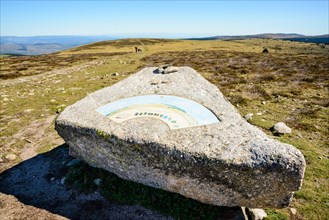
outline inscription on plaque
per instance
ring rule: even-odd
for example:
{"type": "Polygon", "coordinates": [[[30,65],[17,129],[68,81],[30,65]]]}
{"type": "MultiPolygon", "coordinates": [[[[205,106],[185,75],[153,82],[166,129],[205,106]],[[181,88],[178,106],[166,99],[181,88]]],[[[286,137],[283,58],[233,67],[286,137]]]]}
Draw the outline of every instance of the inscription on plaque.
{"type": "Polygon", "coordinates": [[[96,109],[96,111],[102,114],[112,120],[118,123],[135,118],[149,117],[158,119],[166,123],[170,129],[177,129],[210,124],[219,122],[216,116],[208,109],[202,105],[194,101],[176,96],[160,95],[146,95],[144,96],[137,96],[126,98],[109,103],[96,109]]]}

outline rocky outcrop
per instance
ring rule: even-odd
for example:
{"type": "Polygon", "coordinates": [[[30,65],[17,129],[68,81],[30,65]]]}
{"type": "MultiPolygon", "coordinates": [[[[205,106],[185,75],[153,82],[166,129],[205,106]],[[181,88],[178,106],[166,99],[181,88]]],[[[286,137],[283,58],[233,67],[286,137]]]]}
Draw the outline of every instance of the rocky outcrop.
{"type": "MultiPolygon", "coordinates": [[[[93,166],[103,168],[116,174],[120,177],[165,190],[175,192],[202,202],[222,206],[241,206],[258,208],[267,207],[281,208],[289,205],[293,195],[301,186],[305,168],[305,161],[301,152],[291,145],[281,143],[269,137],[260,130],[248,123],[224,97],[217,87],[208,82],[194,70],[188,67],[179,67],[176,72],[165,74],[156,74],[156,68],[146,68],[124,80],[114,85],[95,92],[65,109],[56,120],[56,130],[70,146],[70,154],[84,161],[93,166]],[[100,111],[104,106],[117,107],[122,99],[144,95],[161,96],[169,96],[187,99],[205,110],[209,117],[215,116],[216,120],[205,123],[188,125],[182,128],[170,127],[163,114],[133,111],[134,108],[121,108],[121,115],[111,118],[116,111],[109,114],[100,111]],[[127,120],[121,120],[130,112],[135,113],[127,120]]],[[[178,113],[189,122],[195,120],[181,113],[193,112],[194,108],[184,108],[184,102],[180,108],[174,106],[168,110],[178,113]]],[[[203,115],[196,115],[204,121],[203,115]]],[[[171,118],[172,124],[176,122],[171,118]]],[[[139,107],[138,103],[132,103],[139,107]]]]}

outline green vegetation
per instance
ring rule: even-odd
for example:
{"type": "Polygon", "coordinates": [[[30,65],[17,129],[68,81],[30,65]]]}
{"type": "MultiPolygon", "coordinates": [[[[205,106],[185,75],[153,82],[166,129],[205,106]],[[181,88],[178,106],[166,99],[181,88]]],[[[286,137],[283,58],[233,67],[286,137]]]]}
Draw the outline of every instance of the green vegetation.
{"type": "MultiPolygon", "coordinates": [[[[307,162],[307,166],[302,188],[295,194],[291,207],[297,208],[297,215],[292,216],[289,208],[278,210],[268,209],[269,219],[326,219],[329,215],[329,170],[329,91],[328,64],[329,46],[321,47],[315,44],[273,40],[256,39],[231,41],[187,41],[151,39],[127,39],[127,40],[103,42],[83,46],[51,55],[15,57],[0,57],[0,111],[1,135],[0,158],[9,153],[19,155],[26,147],[35,146],[37,152],[42,152],[63,142],[55,132],[52,121],[61,110],[92,92],[115,83],[146,66],[156,66],[167,62],[177,66],[189,66],[195,69],[207,79],[219,87],[226,97],[235,105],[242,115],[250,112],[255,115],[250,122],[265,131],[268,135],[272,135],[269,128],[281,120],[294,130],[292,134],[274,138],[293,145],[302,151],[307,162]],[[143,53],[134,53],[134,46],[142,47],[143,53]],[[262,53],[263,48],[267,48],[270,53],[262,53]]],[[[95,189],[95,185],[90,188],[93,178],[101,178],[108,186],[121,184],[133,191],[127,194],[114,187],[118,194],[113,196],[113,189],[101,189],[105,196],[120,202],[128,204],[136,203],[159,210],[169,215],[178,216],[183,209],[184,198],[129,182],[123,182],[112,174],[84,166],[74,168],[87,170],[89,174],[70,171],[73,187],[76,181],[86,189],[95,189]],[[154,198],[167,200],[176,205],[177,209],[172,212],[165,207],[155,207],[148,203],[154,198]],[[138,196],[138,192],[144,190],[148,193],[138,196]],[[136,192],[136,197],[130,197],[136,192]]],[[[191,207],[211,213],[216,209],[197,204],[193,201],[191,207]]],[[[12,166],[11,162],[7,161],[0,171],[12,166]]]]}

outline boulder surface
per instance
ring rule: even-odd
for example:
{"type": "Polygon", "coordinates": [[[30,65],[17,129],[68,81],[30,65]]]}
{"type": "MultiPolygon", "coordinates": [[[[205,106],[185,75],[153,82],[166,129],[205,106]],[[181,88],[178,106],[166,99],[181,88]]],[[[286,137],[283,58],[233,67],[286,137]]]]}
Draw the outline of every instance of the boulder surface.
{"type": "MultiPolygon", "coordinates": [[[[301,186],[305,168],[305,161],[301,152],[291,145],[282,143],[267,136],[264,132],[248,123],[226,99],[216,86],[211,84],[194,70],[188,67],[179,67],[176,72],[168,74],[156,74],[156,68],[146,68],[118,83],[95,92],[65,109],[56,120],[56,129],[70,147],[70,154],[84,161],[93,166],[102,168],[114,173],[123,178],[168,191],[175,192],[202,202],[222,206],[240,206],[258,208],[280,208],[288,206],[291,201],[294,191],[298,191],[301,186]],[[184,98],[196,103],[208,110],[218,119],[212,123],[175,129],[166,124],[161,114],[155,117],[156,112],[152,115],[135,113],[138,117],[120,121],[111,120],[110,115],[102,114],[98,109],[126,98],[147,95],[160,95],[184,98]]],[[[173,107],[168,109],[181,113],[185,111],[173,107]]],[[[128,112],[132,113],[134,109],[125,108],[128,112]]]]}

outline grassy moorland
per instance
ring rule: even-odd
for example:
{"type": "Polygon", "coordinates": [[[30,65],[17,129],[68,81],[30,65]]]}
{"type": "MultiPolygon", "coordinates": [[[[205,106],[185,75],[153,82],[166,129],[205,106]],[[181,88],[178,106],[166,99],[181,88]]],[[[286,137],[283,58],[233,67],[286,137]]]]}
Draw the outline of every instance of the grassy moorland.
{"type": "MultiPolygon", "coordinates": [[[[54,130],[53,119],[66,107],[96,90],[116,83],[146,66],[156,66],[166,63],[170,63],[176,66],[189,66],[195,69],[208,80],[216,85],[242,114],[253,113],[254,117],[249,121],[271,136],[269,128],[281,120],[294,130],[292,134],[274,138],[293,145],[302,151],[307,162],[307,166],[302,189],[295,194],[291,207],[297,209],[297,214],[293,215],[289,208],[278,210],[268,209],[269,219],[327,219],[329,215],[329,72],[329,46],[276,40],[257,39],[230,41],[189,41],[146,39],[127,39],[123,40],[100,42],[49,55],[33,56],[0,56],[0,85],[1,89],[0,128],[1,141],[0,148],[0,173],[32,155],[48,151],[63,142],[54,130]],[[142,47],[143,53],[134,53],[134,46],[142,47]],[[13,160],[6,159],[7,154],[13,154],[18,157],[13,160]],[[262,53],[263,48],[268,48],[269,53],[262,53]]],[[[119,192],[121,184],[135,192],[141,187],[128,182],[121,182],[99,170],[95,170],[82,165],[68,172],[73,184],[80,180],[83,184],[78,185],[83,188],[91,182],[86,179],[100,177],[117,187],[114,191],[119,192]],[[82,174],[88,171],[88,175],[82,174]]],[[[165,193],[148,189],[140,189],[151,193],[129,201],[129,195],[116,195],[108,188],[103,188],[104,195],[123,203],[136,203],[165,212],[164,207],[153,207],[148,201],[153,196],[173,202],[182,201],[165,193]]],[[[199,204],[190,203],[194,210],[196,206],[203,210],[214,210],[199,204]]],[[[183,209],[177,208],[175,213],[166,213],[174,216],[183,209]]]]}

